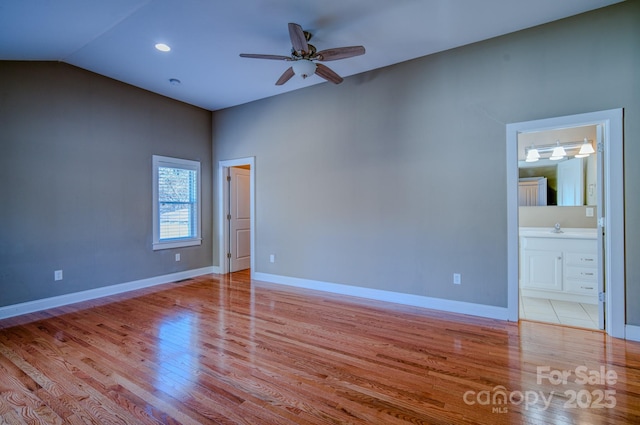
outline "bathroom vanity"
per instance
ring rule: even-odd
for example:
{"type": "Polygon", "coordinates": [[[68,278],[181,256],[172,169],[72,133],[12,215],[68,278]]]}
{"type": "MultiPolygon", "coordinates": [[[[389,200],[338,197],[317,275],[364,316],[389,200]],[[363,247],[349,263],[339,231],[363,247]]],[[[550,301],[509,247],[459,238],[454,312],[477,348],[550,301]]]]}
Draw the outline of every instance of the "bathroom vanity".
{"type": "Polygon", "coordinates": [[[593,304],[598,304],[598,260],[597,237],[596,229],[586,229],[568,228],[557,234],[550,228],[520,228],[520,281],[521,295],[535,297],[593,304]]]}

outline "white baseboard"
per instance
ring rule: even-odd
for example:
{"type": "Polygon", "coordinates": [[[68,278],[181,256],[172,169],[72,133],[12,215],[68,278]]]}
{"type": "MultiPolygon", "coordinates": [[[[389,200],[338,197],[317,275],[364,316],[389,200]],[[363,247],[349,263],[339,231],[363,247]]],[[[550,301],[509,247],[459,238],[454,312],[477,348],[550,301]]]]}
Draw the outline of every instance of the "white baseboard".
{"type": "MultiPolygon", "coordinates": [[[[508,309],[500,307],[435,298],[340,284],[255,272],[252,279],[278,284],[333,293],[431,309],[454,313],[465,314],[501,320],[508,320],[508,309]]],[[[98,288],[59,296],[0,307],[0,320],[7,318],[90,300],[163,284],[208,274],[220,274],[220,267],[216,266],[191,270],[98,288]]],[[[632,325],[625,325],[625,339],[640,342],[640,326],[632,325]]]]}
{"type": "Polygon", "coordinates": [[[309,289],[382,301],[425,308],[502,320],[508,320],[508,312],[507,308],[428,297],[347,285],[269,274],[256,272],[252,275],[253,279],[272,283],[309,289]]]}
{"type": "Polygon", "coordinates": [[[80,302],[118,294],[144,288],[177,281],[207,274],[216,273],[216,267],[214,266],[180,272],[129,282],[83,291],[37,300],[1,307],[0,308],[0,319],[12,317],[62,306],[80,302]]]}
{"type": "Polygon", "coordinates": [[[625,339],[640,342],[640,326],[632,325],[625,325],[625,339]]]}

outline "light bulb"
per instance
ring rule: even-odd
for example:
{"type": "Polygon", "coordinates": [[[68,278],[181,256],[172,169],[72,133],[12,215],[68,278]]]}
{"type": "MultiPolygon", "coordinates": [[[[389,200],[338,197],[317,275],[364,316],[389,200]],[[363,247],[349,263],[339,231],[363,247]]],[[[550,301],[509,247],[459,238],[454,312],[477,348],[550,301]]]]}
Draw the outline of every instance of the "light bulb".
{"type": "Polygon", "coordinates": [[[538,150],[532,147],[532,148],[528,150],[527,155],[525,161],[528,162],[535,162],[539,160],[540,156],[538,150]]]}
{"type": "Polygon", "coordinates": [[[566,156],[566,152],[562,146],[561,147],[559,141],[557,141],[557,145],[553,150],[551,157],[548,159],[553,160],[559,160],[565,157],[566,156]]]}
{"type": "Polygon", "coordinates": [[[595,151],[592,146],[591,143],[588,142],[587,138],[584,138],[584,142],[581,147],[579,153],[574,157],[579,158],[583,158],[588,156],[593,153],[595,153],[595,151]]]}

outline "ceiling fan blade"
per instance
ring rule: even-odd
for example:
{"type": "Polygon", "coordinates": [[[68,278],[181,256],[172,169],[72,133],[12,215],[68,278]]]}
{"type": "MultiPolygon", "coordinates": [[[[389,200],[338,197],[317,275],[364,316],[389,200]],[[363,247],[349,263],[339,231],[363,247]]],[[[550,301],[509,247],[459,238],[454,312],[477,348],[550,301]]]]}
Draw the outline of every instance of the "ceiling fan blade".
{"type": "Polygon", "coordinates": [[[292,67],[290,67],[280,76],[281,77],[277,80],[276,85],[282,85],[285,83],[294,76],[294,72],[292,67]]]}
{"type": "Polygon", "coordinates": [[[348,58],[365,54],[365,48],[362,46],[349,46],[345,47],[335,48],[323,50],[317,53],[316,58],[321,61],[329,61],[348,58]]]}
{"type": "Polygon", "coordinates": [[[316,69],[315,73],[321,77],[335,84],[340,84],[344,79],[341,77],[332,70],[323,64],[317,63],[316,65],[316,69]]]}
{"type": "Polygon", "coordinates": [[[239,57],[248,58],[264,59],[277,60],[281,60],[290,61],[291,57],[279,55],[259,54],[250,54],[242,53],[239,57]]]}
{"type": "Polygon", "coordinates": [[[294,50],[298,52],[302,51],[304,52],[308,52],[308,46],[305,34],[301,26],[295,23],[289,23],[288,25],[289,33],[292,44],[294,50]]]}

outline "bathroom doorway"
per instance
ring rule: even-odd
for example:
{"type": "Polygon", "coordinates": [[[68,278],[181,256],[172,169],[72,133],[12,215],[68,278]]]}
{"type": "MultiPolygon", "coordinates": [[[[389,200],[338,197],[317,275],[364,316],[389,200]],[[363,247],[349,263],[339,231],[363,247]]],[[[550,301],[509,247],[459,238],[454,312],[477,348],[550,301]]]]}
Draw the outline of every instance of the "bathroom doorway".
{"type": "Polygon", "coordinates": [[[520,275],[519,282],[519,315],[521,319],[592,329],[604,329],[604,309],[599,307],[599,294],[603,291],[604,285],[600,271],[602,266],[602,238],[598,236],[598,220],[601,210],[598,205],[602,202],[602,173],[598,148],[602,143],[602,125],[590,125],[541,131],[523,132],[518,135],[518,207],[520,275]]]}
{"type": "MultiPolygon", "coordinates": [[[[622,109],[604,111],[518,123],[507,125],[508,248],[508,307],[510,320],[520,320],[521,295],[529,296],[520,287],[521,278],[530,279],[524,287],[555,294],[585,292],[597,297],[598,315],[598,327],[603,328],[612,336],[624,337],[624,239],[622,135],[622,109]],[[596,172],[600,172],[602,180],[590,189],[586,180],[580,185],[572,184],[567,187],[584,187],[583,197],[596,196],[601,191],[601,201],[594,204],[576,206],[563,205],[565,198],[577,198],[566,194],[567,188],[559,190],[556,181],[555,206],[547,209],[560,218],[545,218],[545,214],[520,215],[520,173],[518,165],[519,149],[518,140],[522,134],[527,136],[581,127],[595,128],[595,136],[587,136],[600,161],[600,165],[596,165],[596,172]],[[570,224],[584,227],[586,233],[593,232],[589,219],[595,220],[597,256],[582,255],[593,251],[593,245],[587,249],[581,244],[546,245],[549,239],[560,239],[562,234],[551,233],[556,223],[560,223],[560,231],[564,232],[562,221],[567,217],[557,215],[566,208],[576,208],[587,224],[570,224]],[[521,256],[521,219],[532,227],[521,256]],[[584,278],[593,280],[595,276],[590,273],[598,274],[595,280],[600,283],[597,288],[584,283],[584,278]],[[590,269],[586,266],[594,262],[601,264],[590,269]],[[558,198],[563,199],[558,207],[558,198]]],[[[546,149],[545,153],[552,154],[558,143],[557,138],[540,145],[539,154],[546,149]]],[[[577,234],[582,227],[570,227],[564,236],[590,238],[594,235],[577,234]]],[[[525,141],[519,158],[525,161],[531,147],[525,141]]],[[[583,140],[575,140],[576,144],[585,144],[583,140]]]]}

